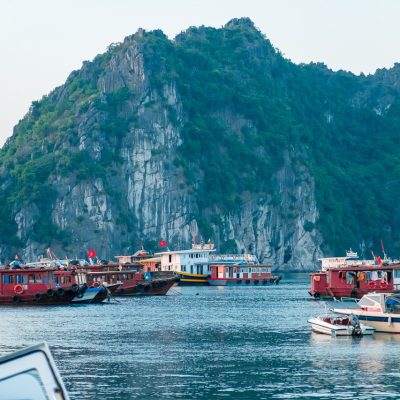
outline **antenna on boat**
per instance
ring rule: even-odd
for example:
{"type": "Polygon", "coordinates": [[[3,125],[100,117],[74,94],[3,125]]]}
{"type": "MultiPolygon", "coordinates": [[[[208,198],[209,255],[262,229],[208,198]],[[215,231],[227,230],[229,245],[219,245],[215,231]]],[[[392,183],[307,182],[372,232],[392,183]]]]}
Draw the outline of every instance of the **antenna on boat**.
{"type": "Polygon", "coordinates": [[[384,258],[385,260],[387,258],[384,247],[383,241],[381,239],[380,241],[382,250],[384,258]]]}

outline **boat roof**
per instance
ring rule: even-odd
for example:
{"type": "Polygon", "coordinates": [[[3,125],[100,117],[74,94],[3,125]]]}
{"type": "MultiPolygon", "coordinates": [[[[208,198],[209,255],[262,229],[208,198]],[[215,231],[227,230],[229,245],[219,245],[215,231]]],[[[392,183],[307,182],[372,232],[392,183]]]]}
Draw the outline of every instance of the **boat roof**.
{"type": "Polygon", "coordinates": [[[316,275],[320,274],[323,275],[329,272],[330,271],[351,271],[356,272],[379,271],[385,271],[395,269],[400,269],[400,263],[393,263],[395,264],[383,265],[366,265],[348,266],[334,267],[330,268],[326,271],[322,270],[314,272],[311,272],[310,275],[316,275]]]}
{"type": "Polygon", "coordinates": [[[164,252],[158,252],[154,254],[156,255],[175,254],[186,254],[204,252],[205,254],[205,252],[209,253],[210,252],[214,252],[217,250],[215,249],[191,249],[187,250],[183,250],[173,251],[169,250],[164,252]]]}
{"type": "Polygon", "coordinates": [[[394,263],[396,264],[380,265],[361,265],[353,266],[337,267],[333,267],[328,270],[330,271],[372,271],[377,270],[377,271],[381,270],[400,269],[400,263],[394,263]]]}

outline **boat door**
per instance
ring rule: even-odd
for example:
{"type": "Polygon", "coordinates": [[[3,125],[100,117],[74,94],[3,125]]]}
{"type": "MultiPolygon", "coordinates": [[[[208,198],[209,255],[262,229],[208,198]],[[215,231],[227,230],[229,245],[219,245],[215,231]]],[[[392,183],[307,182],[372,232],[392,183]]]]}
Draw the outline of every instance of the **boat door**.
{"type": "Polygon", "coordinates": [[[218,266],[218,279],[224,279],[224,266],[218,266]]]}

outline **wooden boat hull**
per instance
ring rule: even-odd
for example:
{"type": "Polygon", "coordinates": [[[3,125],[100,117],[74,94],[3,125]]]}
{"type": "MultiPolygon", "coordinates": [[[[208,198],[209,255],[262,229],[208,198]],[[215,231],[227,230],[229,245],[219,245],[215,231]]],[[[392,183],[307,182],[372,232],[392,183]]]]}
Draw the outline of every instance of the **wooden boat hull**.
{"type": "Polygon", "coordinates": [[[161,296],[166,295],[171,288],[177,281],[175,277],[174,278],[160,279],[156,279],[149,281],[142,281],[136,282],[130,285],[128,284],[124,284],[118,288],[115,292],[115,296],[161,296]]]}
{"type": "Polygon", "coordinates": [[[72,300],[76,295],[76,292],[66,291],[61,295],[54,291],[54,293],[50,295],[47,292],[43,293],[29,294],[25,294],[20,296],[16,295],[11,296],[9,295],[4,295],[0,296],[0,305],[26,306],[27,305],[63,305],[70,304],[72,300]]]}

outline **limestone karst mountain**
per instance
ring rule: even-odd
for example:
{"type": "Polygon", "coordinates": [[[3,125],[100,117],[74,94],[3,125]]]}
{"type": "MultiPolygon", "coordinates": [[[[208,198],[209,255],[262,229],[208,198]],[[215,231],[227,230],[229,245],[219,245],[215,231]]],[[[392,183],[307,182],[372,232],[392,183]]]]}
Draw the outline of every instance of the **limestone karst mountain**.
{"type": "Polygon", "coordinates": [[[357,76],[343,71],[333,72],[321,64],[295,65],[283,57],[247,18],[232,20],[222,28],[192,27],[171,41],[160,31],[139,31],[122,42],[110,45],[107,51],[71,74],[65,84],[33,104],[0,153],[0,259],[5,260],[17,251],[26,259],[34,259],[49,246],[60,256],[83,256],[87,249],[94,247],[101,258],[109,258],[118,253],[132,252],[140,246],[155,250],[159,240],[164,239],[173,248],[189,248],[193,233],[205,240],[212,239],[221,251],[250,252],[282,269],[309,269],[322,254],[343,253],[346,247],[365,251],[367,256],[383,240],[394,256],[399,251],[400,189],[399,131],[400,127],[400,65],[369,76],[357,76]]]}

